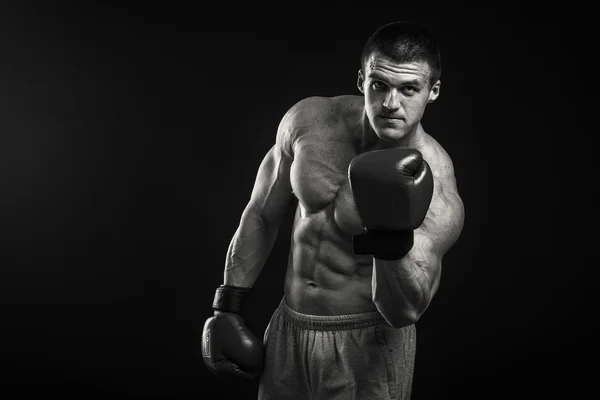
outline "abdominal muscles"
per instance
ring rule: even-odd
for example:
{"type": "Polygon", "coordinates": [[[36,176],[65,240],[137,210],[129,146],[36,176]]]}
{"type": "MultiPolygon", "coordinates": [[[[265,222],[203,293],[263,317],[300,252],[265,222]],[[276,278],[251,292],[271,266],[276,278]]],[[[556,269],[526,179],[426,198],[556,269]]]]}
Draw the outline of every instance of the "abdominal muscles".
{"type": "MultiPolygon", "coordinates": [[[[322,191],[318,198],[321,202],[315,202],[317,192],[312,192],[312,198],[299,196],[299,203],[293,227],[291,246],[291,255],[286,274],[285,285],[286,301],[291,308],[298,312],[315,315],[337,315],[361,313],[375,310],[371,292],[372,256],[355,256],[352,250],[352,235],[363,232],[347,182],[341,179],[337,190],[327,198],[322,191]]],[[[310,182],[302,182],[307,185],[298,185],[304,194],[314,188],[310,182]]]]}

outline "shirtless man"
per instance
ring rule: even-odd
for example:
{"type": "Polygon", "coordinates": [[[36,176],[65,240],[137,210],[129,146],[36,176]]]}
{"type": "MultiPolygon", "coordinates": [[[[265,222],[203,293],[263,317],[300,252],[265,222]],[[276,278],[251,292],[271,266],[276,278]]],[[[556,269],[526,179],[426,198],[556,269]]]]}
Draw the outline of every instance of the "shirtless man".
{"type": "Polygon", "coordinates": [[[397,22],[384,25],[372,34],[364,46],[357,84],[362,96],[312,97],[299,101],[282,117],[274,144],[260,165],[251,197],[228,249],[223,284],[216,291],[213,306],[216,313],[205,322],[202,342],[203,356],[208,369],[220,376],[260,377],[258,399],[410,399],[416,344],[415,323],[425,311],[439,287],[443,256],[461,235],[464,217],[464,206],[458,193],[451,158],[438,142],[425,132],[420,122],[428,103],[435,101],[440,91],[441,62],[438,47],[428,32],[413,23],[397,22]],[[270,320],[262,344],[249,330],[243,320],[243,306],[268,257],[278,233],[278,224],[295,197],[298,201],[294,222],[283,299],[270,320]]]}

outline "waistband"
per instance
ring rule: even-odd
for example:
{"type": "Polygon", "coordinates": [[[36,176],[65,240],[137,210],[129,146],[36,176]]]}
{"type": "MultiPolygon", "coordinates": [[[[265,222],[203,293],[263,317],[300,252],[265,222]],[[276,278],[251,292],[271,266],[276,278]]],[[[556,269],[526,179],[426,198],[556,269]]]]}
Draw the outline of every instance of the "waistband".
{"type": "Polygon", "coordinates": [[[383,316],[377,311],[362,313],[327,316],[321,316],[305,314],[297,312],[291,309],[287,304],[285,297],[284,297],[277,309],[284,320],[303,329],[323,331],[336,331],[357,329],[369,327],[387,323],[383,316]]]}

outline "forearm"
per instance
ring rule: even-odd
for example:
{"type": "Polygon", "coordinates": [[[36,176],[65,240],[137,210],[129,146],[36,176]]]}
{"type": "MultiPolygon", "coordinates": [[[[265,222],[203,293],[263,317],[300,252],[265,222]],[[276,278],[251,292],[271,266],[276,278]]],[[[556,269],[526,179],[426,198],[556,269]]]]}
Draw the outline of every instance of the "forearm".
{"type": "Polygon", "coordinates": [[[415,245],[407,255],[398,260],[387,261],[374,258],[372,284],[373,300],[379,311],[393,327],[400,327],[409,325],[416,322],[428,307],[434,295],[439,279],[439,265],[435,265],[438,261],[434,254],[425,250],[416,236],[415,245]]]}
{"type": "Polygon", "coordinates": [[[228,285],[244,287],[252,287],[259,275],[273,247],[278,231],[278,226],[269,225],[258,215],[246,211],[242,217],[242,220],[231,241],[227,252],[224,275],[224,284],[228,285]]]}

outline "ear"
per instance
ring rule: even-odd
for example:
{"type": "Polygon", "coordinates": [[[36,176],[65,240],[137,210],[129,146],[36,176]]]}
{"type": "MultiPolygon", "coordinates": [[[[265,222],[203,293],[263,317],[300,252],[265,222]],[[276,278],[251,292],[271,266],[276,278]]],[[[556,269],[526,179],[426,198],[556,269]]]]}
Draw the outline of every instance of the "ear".
{"type": "Polygon", "coordinates": [[[363,74],[362,69],[359,69],[358,72],[357,86],[359,91],[364,94],[364,87],[363,89],[364,83],[364,78],[363,74]]]}
{"type": "Polygon", "coordinates": [[[431,88],[429,92],[428,103],[432,103],[433,102],[438,98],[440,90],[441,85],[441,81],[439,79],[431,88]]]}

